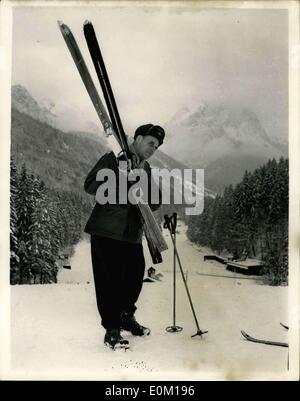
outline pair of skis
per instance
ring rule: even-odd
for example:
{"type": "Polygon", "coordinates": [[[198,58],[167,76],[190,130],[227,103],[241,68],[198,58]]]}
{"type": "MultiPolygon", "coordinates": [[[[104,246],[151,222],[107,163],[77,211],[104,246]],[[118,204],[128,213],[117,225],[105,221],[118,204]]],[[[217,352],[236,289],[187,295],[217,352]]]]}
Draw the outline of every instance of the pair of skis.
{"type": "MultiPolygon", "coordinates": [[[[131,155],[128,144],[126,135],[124,131],[113,93],[100,49],[92,23],[87,20],[84,24],[84,34],[100,85],[102,90],[109,116],[99,96],[82,55],[74,37],[69,27],[62,22],[58,21],[59,28],[61,32],[85,86],[104,129],[107,136],[114,135],[121,149],[124,154],[129,166],[132,166],[131,155]]],[[[168,247],[154,216],[148,204],[138,203],[138,207],[144,221],[144,230],[152,260],[154,264],[162,262],[161,252],[169,248],[168,247]]]]}
{"type": "MultiPolygon", "coordinates": [[[[278,342],[269,340],[259,339],[251,336],[244,331],[242,329],[241,333],[246,340],[252,342],[264,344],[269,345],[285,347],[288,347],[288,343],[282,342],[278,342]]],[[[288,330],[288,326],[287,326],[282,323],[280,323],[282,327],[283,327],[287,330],[288,330]]]]}

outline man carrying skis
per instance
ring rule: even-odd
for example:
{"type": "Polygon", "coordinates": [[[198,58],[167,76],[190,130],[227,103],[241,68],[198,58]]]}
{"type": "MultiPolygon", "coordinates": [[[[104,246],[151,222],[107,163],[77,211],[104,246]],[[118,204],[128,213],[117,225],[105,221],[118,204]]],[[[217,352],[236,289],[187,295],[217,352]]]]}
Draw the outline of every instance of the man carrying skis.
{"type": "MultiPolygon", "coordinates": [[[[135,319],[136,303],[142,288],[145,267],[145,263],[142,244],[143,224],[141,216],[137,206],[129,202],[120,204],[117,199],[116,203],[96,204],[84,230],[91,235],[91,253],[97,304],[102,326],[106,329],[104,343],[112,349],[129,347],[129,342],[121,336],[121,329],[131,332],[135,336],[150,335],[150,329],[139,324],[135,319]]],[[[163,142],[165,133],[161,126],[150,124],[140,126],[135,132],[134,141],[130,147],[132,155],[133,168],[143,169],[147,174],[149,186],[148,195],[149,201],[151,193],[151,186],[155,185],[151,173],[151,167],[146,160],[152,156],[156,150],[163,142]]],[[[110,169],[116,174],[116,194],[118,190],[119,163],[122,159],[115,156],[113,151],[102,156],[87,176],[84,186],[86,192],[95,195],[102,182],[96,180],[97,174],[101,169],[110,169]]],[[[148,204],[153,211],[159,208],[161,200],[158,204],[148,204]]]]}

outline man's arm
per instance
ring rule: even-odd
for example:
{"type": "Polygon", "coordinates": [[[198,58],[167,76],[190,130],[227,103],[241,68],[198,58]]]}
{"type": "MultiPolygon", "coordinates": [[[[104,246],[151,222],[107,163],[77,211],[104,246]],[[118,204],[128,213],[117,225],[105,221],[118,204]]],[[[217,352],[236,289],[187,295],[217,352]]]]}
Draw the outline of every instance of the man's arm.
{"type": "Polygon", "coordinates": [[[97,191],[98,187],[103,183],[101,181],[97,181],[96,179],[98,171],[104,168],[114,169],[113,168],[113,161],[115,158],[115,156],[113,152],[109,152],[111,153],[107,153],[100,158],[96,164],[88,174],[85,180],[84,185],[84,189],[87,193],[91,195],[95,195],[97,191]]]}

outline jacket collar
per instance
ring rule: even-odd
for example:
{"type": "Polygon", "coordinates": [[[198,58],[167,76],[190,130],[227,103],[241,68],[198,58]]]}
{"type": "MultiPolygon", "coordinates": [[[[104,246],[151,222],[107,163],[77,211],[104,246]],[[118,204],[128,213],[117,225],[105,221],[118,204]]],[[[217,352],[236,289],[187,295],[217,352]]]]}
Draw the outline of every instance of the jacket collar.
{"type": "Polygon", "coordinates": [[[143,169],[145,164],[145,160],[140,160],[139,156],[138,156],[134,147],[134,145],[132,142],[129,146],[129,149],[132,154],[134,154],[137,159],[138,168],[142,168],[143,169]]]}

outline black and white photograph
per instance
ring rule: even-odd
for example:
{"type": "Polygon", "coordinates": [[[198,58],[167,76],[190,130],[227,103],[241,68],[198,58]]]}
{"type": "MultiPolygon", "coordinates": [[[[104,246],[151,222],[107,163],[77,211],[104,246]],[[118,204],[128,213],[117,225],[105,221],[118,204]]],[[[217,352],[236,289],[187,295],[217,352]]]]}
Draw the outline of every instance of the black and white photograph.
{"type": "MultiPolygon", "coordinates": [[[[0,5],[1,153],[1,308],[0,375],[2,380],[145,381],[153,383],[152,395],[192,395],[193,389],[186,386],[162,388],[154,387],[160,381],[299,381],[299,346],[300,308],[299,293],[300,203],[299,74],[300,68],[299,1],[15,1],[3,0],[0,5]]],[[[122,389],[112,387],[106,395],[122,395],[122,389]]]]}

